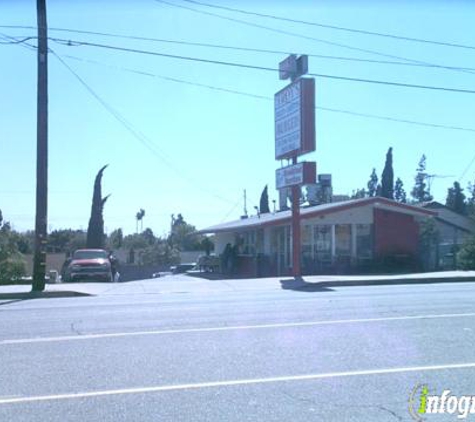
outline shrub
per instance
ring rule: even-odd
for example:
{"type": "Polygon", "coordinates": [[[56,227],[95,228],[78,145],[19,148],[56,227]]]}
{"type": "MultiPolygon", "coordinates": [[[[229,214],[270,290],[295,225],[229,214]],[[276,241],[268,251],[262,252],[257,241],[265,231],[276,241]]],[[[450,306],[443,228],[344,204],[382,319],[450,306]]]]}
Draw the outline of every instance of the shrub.
{"type": "Polygon", "coordinates": [[[461,248],[457,254],[457,269],[464,270],[475,270],[475,235],[465,242],[465,244],[461,248]]]}
{"type": "Polygon", "coordinates": [[[25,261],[20,253],[15,253],[4,259],[0,261],[0,284],[8,284],[17,282],[26,275],[25,261]]]}

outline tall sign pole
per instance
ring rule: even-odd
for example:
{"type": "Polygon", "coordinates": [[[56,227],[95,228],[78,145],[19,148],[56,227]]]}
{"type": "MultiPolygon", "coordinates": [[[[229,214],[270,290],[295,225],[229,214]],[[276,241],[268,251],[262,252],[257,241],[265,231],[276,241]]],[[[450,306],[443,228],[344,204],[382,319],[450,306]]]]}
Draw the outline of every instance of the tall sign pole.
{"type": "Polygon", "coordinates": [[[37,0],[38,54],[37,107],[37,158],[36,181],[36,210],[35,233],[35,249],[33,275],[32,291],[42,292],[45,287],[46,259],[47,223],[48,161],[48,90],[47,57],[48,53],[47,38],[46,0],[37,0]]]}
{"type": "MultiPolygon", "coordinates": [[[[292,275],[296,278],[302,276],[301,267],[301,240],[300,217],[300,204],[301,188],[298,184],[297,186],[292,186],[292,251],[293,273],[292,275]]],[[[297,157],[293,157],[293,165],[297,164],[297,157]]]]}
{"type": "Polygon", "coordinates": [[[281,80],[290,79],[291,83],[275,95],[274,101],[275,123],[275,160],[287,159],[292,161],[292,165],[276,170],[276,189],[285,189],[291,187],[292,197],[292,275],[297,278],[302,276],[301,261],[300,197],[302,185],[316,183],[316,162],[298,162],[298,157],[315,150],[315,79],[299,78],[308,72],[308,57],[291,55],[279,64],[279,75],[281,80]]]}

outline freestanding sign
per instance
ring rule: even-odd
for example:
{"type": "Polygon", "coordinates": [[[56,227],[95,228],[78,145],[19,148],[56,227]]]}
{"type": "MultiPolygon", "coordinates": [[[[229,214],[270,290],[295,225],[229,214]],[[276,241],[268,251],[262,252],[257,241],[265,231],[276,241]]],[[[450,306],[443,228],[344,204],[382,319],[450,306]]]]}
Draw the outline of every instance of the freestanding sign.
{"type": "Polygon", "coordinates": [[[292,83],[277,93],[274,98],[275,124],[275,160],[292,159],[292,165],[276,171],[276,181],[277,189],[292,187],[292,251],[293,259],[292,272],[295,277],[301,277],[300,211],[300,188],[303,183],[315,183],[316,171],[316,163],[312,162],[297,163],[297,157],[315,150],[315,79],[299,78],[308,72],[308,57],[303,55],[298,58],[296,55],[291,55],[279,64],[279,79],[291,79],[292,83]]]}
{"type": "Polygon", "coordinates": [[[299,186],[307,184],[312,184],[316,183],[316,162],[301,162],[294,165],[289,166],[281,168],[276,170],[276,188],[281,189],[294,186],[299,186]]]}
{"type": "Polygon", "coordinates": [[[275,94],[274,102],[275,120],[275,156],[276,160],[295,157],[301,155],[311,152],[315,150],[315,83],[314,79],[301,78],[294,82],[275,94]]]}

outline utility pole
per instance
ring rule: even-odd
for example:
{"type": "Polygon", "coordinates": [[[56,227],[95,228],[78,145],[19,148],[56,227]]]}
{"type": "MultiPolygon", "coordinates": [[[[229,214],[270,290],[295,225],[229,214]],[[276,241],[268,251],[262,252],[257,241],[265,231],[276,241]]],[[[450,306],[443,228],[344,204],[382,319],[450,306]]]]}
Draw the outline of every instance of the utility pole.
{"type": "Polygon", "coordinates": [[[46,0],[37,0],[38,52],[37,109],[37,161],[36,184],[36,210],[35,233],[35,249],[33,275],[32,291],[37,292],[43,291],[45,287],[46,259],[47,231],[47,204],[48,182],[48,93],[47,56],[48,52],[47,39],[47,31],[46,0]]]}

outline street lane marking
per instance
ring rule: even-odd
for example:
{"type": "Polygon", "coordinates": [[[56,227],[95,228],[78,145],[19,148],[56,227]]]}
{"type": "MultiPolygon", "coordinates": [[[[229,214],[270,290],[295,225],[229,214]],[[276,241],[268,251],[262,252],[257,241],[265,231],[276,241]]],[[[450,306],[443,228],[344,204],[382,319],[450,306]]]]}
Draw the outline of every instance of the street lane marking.
{"type": "Polygon", "coordinates": [[[170,391],[191,390],[249,385],[315,380],[346,377],[378,375],[396,374],[412,372],[437,371],[455,369],[470,369],[475,368],[475,363],[467,363],[463,364],[453,364],[411,367],[392,368],[371,370],[363,370],[340,372],[316,374],[310,374],[287,376],[220,381],[196,383],[178,384],[136,388],[107,390],[39,396],[28,396],[13,398],[0,398],[0,405],[35,402],[66,400],[71,399],[79,399],[99,397],[121,395],[128,395],[170,391]]]}
{"type": "Polygon", "coordinates": [[[345,324],[400,321],[430,319],[475,317],[475,313],[462,313],[458,314],[421,315],[409,316],[372,318],[320,321],[280,323],[253,325],[230,326],[176,329],[147,331],[108,333],[88,334],[80,334],[67,336],[47,337],[42,337],[18,339],[9,339],[0,341],[0,346],[5,345],[35,343],[85,340],[107,338],[114,338],[134,336],[161,335],[167,335],[193,333],[200,333],[242,330],[265,329],[281,328],[322,326],[326,325],[345,324]]]}

